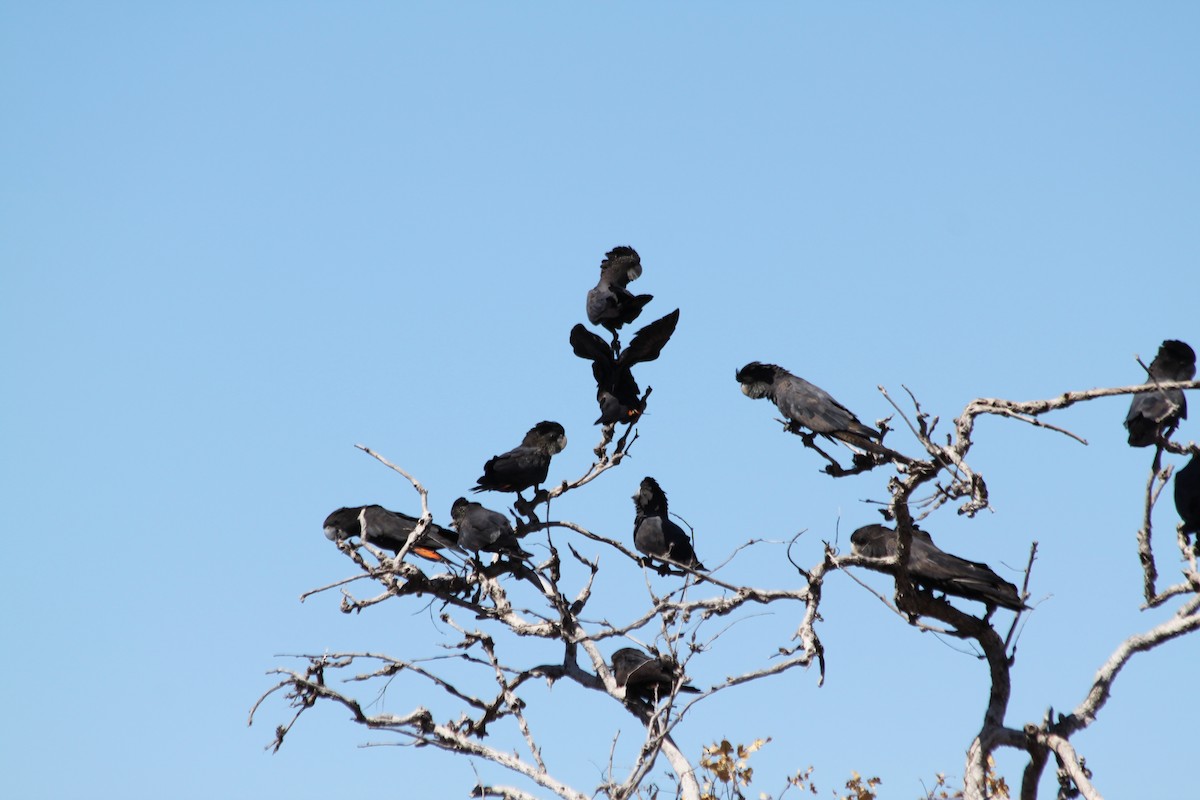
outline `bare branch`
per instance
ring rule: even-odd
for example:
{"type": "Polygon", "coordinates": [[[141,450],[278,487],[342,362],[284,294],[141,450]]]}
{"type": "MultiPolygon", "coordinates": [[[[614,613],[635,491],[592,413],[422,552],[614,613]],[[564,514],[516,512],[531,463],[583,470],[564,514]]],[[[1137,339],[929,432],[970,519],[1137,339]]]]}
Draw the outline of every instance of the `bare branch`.
{"type": "Polygon", "coordinates": [[[1157,566],[1154,558],[1151,539],[1152,533],[1152,512],[1155,504],[1170,475],[1170,468],[1163,470],[1161,466],[1162,448],[1158,447],[1155,452],[1146,486],[1143,519],[1142,525],[1137,534],[1138,555],[1143,569],[1144,581],[1144,593],[1148,604],[1156,596],[1157,566]]]}
{"type": "Polygon", "coordinates": [[[539,800],[536,796],[527,793],[513,787],[494,785],[477,784],[470,795],[473,797],[496,797],[505,798],[505,800],[539,800]]]}
{"type": "Polygon", "coordinates": [[[1080,794],[1087,800],[1103,800],[1102,796],[1090,782],[1090,775],[1083,765],[1075,750],[1066,738],[1052,734],[1043,734],[1038,737],[1039,742],[1050,748],[1055,754],[1061,769],[1067,774],[1080,794]]]}
{"type": "Polygon", "coordinates": [[[1054,727],[1054,732],[1066,738],[1093,723],[1099,711],[1110,696],[1112,684],[1121,670],[1134,654],[1147,651],[1165,642],[1200,628],[1200,614],[1196,611],[1200,603],[1200,594],[1180,610],[1175,617],[1165,621],[1144,633],[1131,636],[1122,643],[1096,674],[1092,687],[1087,696],[1072,713],[1058,722],[1054,727]]]}
{"type": "Polygon", "coordinates": [[[500,686],[505,704],[516,719],[521,732],[532,755],[538,767],[542,773],[547,773],[547,768],[541,756],[541,752],[534,739],[529,727],[527,720],[522,712],[523,701],[519,700],[513,692],[513,686],[508,682],[503,669],[496,658],[493,642],[490,637],[483,637],[481,641],[485,652],[495,671],[497,682],[500,686]]]}
{"type": "Polygon", "coordinates": [[[1031,416],[1036,416],[1051,411],[1065,409],[1079,402],[1112,396],[1178,389],[1184,390],[1200,388],[1200,381],[1176,381],[1154,384],[1140,384],[1122,387],[1098,388],[1082,391],[1066,392],[1053,399],[1020,402],[991,398],[980,398],[969,403],[963,415],[973,418],[980,414],[989,414],[1004,410],[1031,416]]]}
{"type": "Polygon", "coordinates": [[[384,457],[367,446],[360,444],[354,446],[376,459],[389,468],[403,476],[410,482],[421,498],[422,510],[422,518],[430,516],[428,505],[428,493],[421,483],[402,468],[394,464],[384,457]]]}

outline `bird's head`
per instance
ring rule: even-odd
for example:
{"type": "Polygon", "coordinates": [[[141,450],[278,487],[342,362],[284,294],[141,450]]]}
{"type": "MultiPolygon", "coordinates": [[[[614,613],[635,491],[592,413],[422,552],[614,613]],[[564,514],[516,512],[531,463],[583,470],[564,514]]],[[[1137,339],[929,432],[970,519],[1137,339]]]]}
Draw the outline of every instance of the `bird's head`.
{"type": "Polygon", "coordinates": [[[648,476],[641,481],[638,491],[632,497],[636,508],[642,512],[665,513],[667,508],[667,496],[655,479],[648,476]]]}
{"type": "Polygon", "coordinates": [[[642,267],[638,253],[630,246],[618,246],[609,251],[601,265],[602,274],[606,272],[616,279],[619,284],[623,286],[636,279],[642,274],[642,267]]]}
{"type": "Polygon", "coordinates": [[[329,514],[324,523],[323,529],[325,537],[332,541],[343,540],[360,534],[361,526],[359,518],[360,508],[354,507],[342,507],[329,514]]]}
{"type": "Polygon", "coordinates": [[[871,524],[859,528],[852,533],[851,537],[852,553],[863,557],[878,558],[888,557],[894,554],[896,533],[893,529],[879,524],[871,524]]]}
{"type": "Polygon", "coordinates": [[[759,399],[768,396],[772,385],[778,373],[782,371],[779,366],[758,362],[751,362],[736,372],[735,377],[740,384],[743,394],[753,399],[759,399]]]}
{"type": "Polygon", "coordinates": [[[1177,340],[1164,340],[1151,366],[1151,373],[1159,377],[1175,380],[1190,380],[1196,375],[1196,355],[1193,349],[1183,341],[1177,340]]]}
{"type": "Polygon", "coordinates": [[[542,421],[529,430],[522,444],[539,447],[551,455],[555,455],[565,449],[567,442],[565,430],[561,424],[553,421],[542,421]]]}

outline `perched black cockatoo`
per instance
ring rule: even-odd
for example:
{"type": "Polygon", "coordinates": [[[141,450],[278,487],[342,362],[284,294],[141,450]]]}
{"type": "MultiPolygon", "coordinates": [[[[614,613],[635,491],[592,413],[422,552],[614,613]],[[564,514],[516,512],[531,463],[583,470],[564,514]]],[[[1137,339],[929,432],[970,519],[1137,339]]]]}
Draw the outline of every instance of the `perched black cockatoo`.
{"type": "MultiPolygon", "coordinates": [[[[1139,393],[1133,396],[1125,422],[1128,433],[1128,444],[1134,447],[1146,447],[1154,443],[1159,435],[1168,436],[1178,424],[1179,420],[1187,418],[1187,407],[1184,392],[1179,389],[1139,393]]],[[[1184,342],[1176,340],[1166,340],[1161,345],[1156,356],[1149,366],[1148,384],[1167,381],[1189,381],[1196,375],[1196,356],[1194,350],[1184,342]]]]}
{"type": "MultiPolygon", "coordinates": [[[[909,552],[908,573],[913,582],[930,589],[984,603],[989,606],[1000,606],[1012,610],[1021,610],[1028,607],[1022,602],[1016,586],[1004,580],[985,564],[969,561],[942,551],[933,542],[929,534],[914,528],[909,552]]],[[[851,535],[852,553],[873,558],[886,558],[896,555],[898,535],[894,529],[878,524],[872,524],[860,528],[851,535]]]]}
{"type": "Polygon", "coordinates": [[[672,659],[651,656],[636,648],[622,648],[613,653],[611,658],[614,677],[617,684],[625,687],[627,698],[640,700],[651,703],[657,702],[659,698],[669,696],[673,688],[678,684],[677,692],[698,693],[702,691],[684,682],[685,678],[681,675],[676,663],[672,659]]]}
{"type": "Polygon", "coordinates": [[[639,551],[649,556],[682,565],[695,570],[707,570],[695,554],[690,538],[681,527],[668,518],[668,498],[654,478],[646,477],[642,481],[637,492],[633,496],[636,513],[634,525],[634,544],[639,551]]]}
{"type": "Polygon", "coordinates": [[[634,295],[625,287],[642,274],[642,267],[639,255],[632,247],[618,246],[607,253],[601,265],[601,276],[596,286],[588,292],[586,305],[587,317],[592,324],[601,326],[614,333],[624,325],[633,322],[640,314],[644,306],[652,299],[652,295],[634,295]]]}
{"type": "Polygon", "coordinates": [[[576,355],[592,362],[592,371],[597,384],[597,399],[601,413],[595,424],[605,424],[621,422],[633,424],[645,410],[645,398],[640,395],[640,390],[631,370],[635,364],[656,360],[675,329],[679,318],[679,309],[641,328],[618,357],[614,357],[611,346],[581,324],[575,325],[570,334],[570,342],[576,355]]]}
{"type": "Polygon", "coordinates": [[[484,466],[484,474],[478,479],[473,491],[478,492],[488,490],[518,493],[527,488],[538,486],[546,479],[551,457],[565,449],[567,441],[563,425],[552,421],[544,421],[537,424],[526,433],[520,445],[513,449],[489,459],[484,466]]]}
{"type": "Polygon", "coordinates": [[[531,554],[521,548],[518,539],[507,517],[500,513],[486,508],[480,504],[461,497],[454,501],[451,511],[452,524],[458,532],[458,543],[461,547],[478,552],[482,551],[530,559],[531,554]]]}
{"type": "MultiPolygon", "coordinates": [[[[324,523],[324,535],[333,542],[358,536],[365,542],[379,548],[399,552],[419,523],[419,519],[399,512],[390,511],[378,505],[340,508],[329,514],[324,523]]],[[[445,560],[437,551],[442,549],[461,550],[456,543],[457,533],[430,522],[410,551],[431,560],[445,560]]]]}
{"type": "Polygon", "coordinates": [[[880,444],[882,433],[861,423],[853,413],[822,389],[776,365],[751,362],[736,372],[736,377],[744,394],[753,399],[769,398],[790,422],[832,439],[836,439],[866,451],[890,457],[903,457],[880,444]]]}

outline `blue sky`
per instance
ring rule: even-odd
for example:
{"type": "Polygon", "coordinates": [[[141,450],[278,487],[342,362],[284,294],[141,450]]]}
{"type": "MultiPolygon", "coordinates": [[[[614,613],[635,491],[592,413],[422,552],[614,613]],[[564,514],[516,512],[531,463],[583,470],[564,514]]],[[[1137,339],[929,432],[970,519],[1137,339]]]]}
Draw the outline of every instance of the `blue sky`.
{"type": "MultiPolygon", "coordinates": [[[[405,796],[463,796],[476,781],[466,762],[424,751],[356,747],[372,737],[331,708],[312,713],[274,757],[261,750],[288,712],[277,702],[248,730],[244,717],[284,653],[371,649],[413,656],[438,652],[429,614],[394,603],[348,618],[329,594],[298,604],[300,592],[348,575],[350,566],[321,536],[320,521],[338,505],[377,502],[414,513],[418,500],[405,483],[352,447],[368,443],[424,481],[439,523],[490,455],[508,448],[538,419],[560,420],[571,438],[551,477],[582,475],[598,435],[590,374],[566,343],[605,250],[622,243],[640,250],[652,317],[681,307],[680,327],[661,359],[638,373],[655,390],[631,461],[556,506],[556,514],[620,538],[632,532],[632,491],[653,474],[697,531],[699,556],[712,563],[749,538],[785,540],[804,528],[798,559],[816,564],[822,541],[876,519],[866,500],[886,496],[880,473],[832,482],[795,438],[780,434],[769,406],[742,398],[732,373],[748,360],[776,361],[822,386],[868,421],[890,413],[876,386],[909,387],[946,425],[973,396],[1037,399],[1070,389],[1133,383],[1164,337],[1199,342],[1200,79],[1195,5],[849,3],[831,4],[321,4],[0,3],[0,346],[10,383],[0,411],[0,476],[11,527],[0,568],[6,623],[5,796],[313,797],[402,789],[405,796]]],[[[1037,539],[1033,613],[1018,648],[1010,725],[1073,707],[1116,644],[1171,612],[1141,612],[1135,539],[1149,454],[1124,445],[1124,398],[1074,408],[1051,419],[1089,439],[1089,446],[1003,420],[980,423],[974,464],[988,477],[996,510],[971,522],[946,511],[926,523],[942,546],[1014,574],[1037,539]]],[[[833,576],[823,606],[828,682],[798,671],[703,704],[678,736],[688,753],[717,738],[774,737],[756,759],[756,791],[779,792],[785,775],[812,764],[825,792],[856,770],[884,778],[884,797],[914,798],[939,770],[957,776],[987,695],[983,665],[902,624],[845,576],[833,576]]],[[[1107,797],[1177,796],[1193,721],[1182,691],[1193,684],[1200,644],[1194,637],[1134,659],[1095,726],[1074,740],[1107,797]]],[[[632,717],[565,683],[530,699],[559,771],[582,788],[596,785],[615,726],[636,741],[632,717]]],[[[744,621],[689,669],[698,684],[712,683],[783,644],[796,622],[782,611],[744,621]]],[[[778,545],[730,567],[729,579],[788,586],[778,545]]],[[[617,563],[597,594],[617,612],[635,609],[643,578],[617,563]]],[[[399,713],[428,697],[397,683],[384,706],[399,713]]],[[[1168,501],[1154,517],[1164,534],[1176,521],[1168,501]]],[[[1169,566],[1171,536],[1157,544],[1169,566]]]]}

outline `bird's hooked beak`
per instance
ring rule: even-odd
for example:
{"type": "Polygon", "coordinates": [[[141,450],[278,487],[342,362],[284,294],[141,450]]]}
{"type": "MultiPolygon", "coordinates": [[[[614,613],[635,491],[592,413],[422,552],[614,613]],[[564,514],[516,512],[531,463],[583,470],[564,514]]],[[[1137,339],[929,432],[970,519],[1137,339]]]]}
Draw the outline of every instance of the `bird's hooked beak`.
{"type": "Polygon", "coordinates": [[[741,384],[741,390],[743,394],[752,399],[760,399],[766,397],[769,392],[769,384],[763,382],[753,381],[749,381],[741,384]]]}

